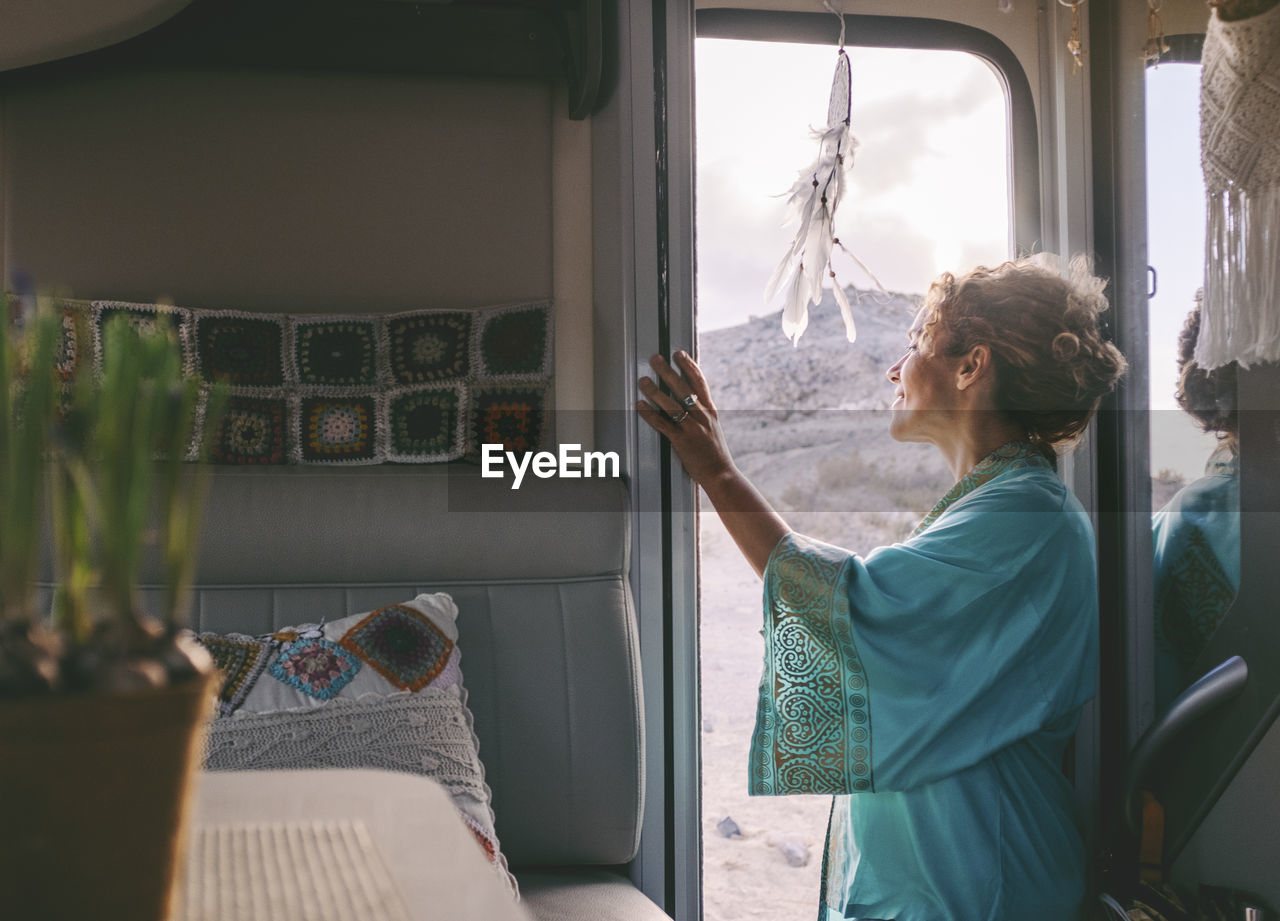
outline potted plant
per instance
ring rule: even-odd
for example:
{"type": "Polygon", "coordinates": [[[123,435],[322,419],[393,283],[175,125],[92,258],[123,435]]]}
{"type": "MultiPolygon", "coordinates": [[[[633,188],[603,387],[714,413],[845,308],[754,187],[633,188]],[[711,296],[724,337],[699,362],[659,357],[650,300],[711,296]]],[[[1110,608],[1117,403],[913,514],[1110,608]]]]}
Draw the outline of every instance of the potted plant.
{"type": "Polygon", "coordinates": [[[165,329],[139,330],[117,316],[103,328],[100,373],[58,382],[54,370],[66,314],[46,303],[21,325],[0,317],[0,750],[0,888],[16,917],[109,917],[166,918],[177,868],[188,779],[197,765],[203,728],[212,711],[213,669],[207,653],[183,632],[204,495],[201,466],[186,462],[195,440],[216,416],[221,392],[211,393],[209,412],[199,414],[200,384],[184,375],[179,344],[165,329]],[[145,554],[158,554],[165,602],[153,617],[138,604],[139,574],[145,554]],[[51,616],[38,608],[34,585],[42,556],[52,556],[55,576],[51,616]]]}

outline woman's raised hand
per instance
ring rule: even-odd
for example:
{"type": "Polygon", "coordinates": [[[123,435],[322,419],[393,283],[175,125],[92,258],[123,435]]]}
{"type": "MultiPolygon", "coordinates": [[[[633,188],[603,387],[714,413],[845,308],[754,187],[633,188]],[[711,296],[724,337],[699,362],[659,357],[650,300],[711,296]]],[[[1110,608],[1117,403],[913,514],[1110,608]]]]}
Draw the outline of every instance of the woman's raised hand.
{"type": "Polygon", "coordinates": [[[673,356],[675,368],[660,355],[650,357],[650,365],[670,393],[663,393],[656,382],[646,377],[639,379],[639,389],[645,398],[636,403],[639,414],[654,429],[668,439],[690,477],[705,491],[726,529],[757,573],[762,575],[774,548],[789,529],[764,498],[734,466],[705,379],[697,365],[687,353],[678,350],[673,356]]]}
{"type": "Polygon", "coordinates": [[[663,356],[655,354],[648,362],[670,393],[664,393],[652,379],[643,376],[639,382],[639,389],[644,398],[637,403],[637,411],[651,427],[668,439],[692,480],[704,486],[717,477],[732,473],[734,468],[704,376],[692,358],[683,350],[673,354],[674,368],[663,356]]]}

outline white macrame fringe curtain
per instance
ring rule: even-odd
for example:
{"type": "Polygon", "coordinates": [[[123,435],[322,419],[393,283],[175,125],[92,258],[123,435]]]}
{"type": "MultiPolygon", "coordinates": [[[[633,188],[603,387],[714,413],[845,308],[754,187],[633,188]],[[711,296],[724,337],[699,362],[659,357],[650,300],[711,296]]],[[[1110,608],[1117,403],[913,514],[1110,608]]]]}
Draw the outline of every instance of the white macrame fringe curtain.
{"type": "Polygon", "coordinates": [[[1212,369],[1236,360],[1243,368],[1261,362],[1280,361],[1280,185],[1252,194],[1235,188],[1207,195],[1205,295],[1195,359],[1202,368],[1212,369]]]}
{"type": "Polygon", "coordinates": [[[1195,361],[1207,370],[1235,361],[1242,366],[1280,360],[1280,6],[1258,16],[1226,24],[1212,14],[1202,57],[1201,114],[1201,150],[1206,192],[1205,295],[1195,361]]]}

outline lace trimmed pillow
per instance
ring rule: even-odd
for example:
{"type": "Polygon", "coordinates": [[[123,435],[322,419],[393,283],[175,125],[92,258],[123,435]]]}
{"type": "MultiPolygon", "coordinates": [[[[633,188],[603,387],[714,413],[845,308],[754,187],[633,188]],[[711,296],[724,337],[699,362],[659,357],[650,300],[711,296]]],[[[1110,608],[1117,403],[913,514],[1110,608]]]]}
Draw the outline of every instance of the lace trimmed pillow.
{"type": "Polygon", "coordinates": [[[429,776],[445,787],[465,822],[514,896],[518,893],[498,844],[491,803],[460,671],[456,623],[457,609],[450,595],[438,593],[326,623],[284,628],[265,636],[205,633],[199,636],[225,675],[219,698],[221,715],[210,729],[204,766],[210,771],[325,768],[378,768],[429,776]]]}

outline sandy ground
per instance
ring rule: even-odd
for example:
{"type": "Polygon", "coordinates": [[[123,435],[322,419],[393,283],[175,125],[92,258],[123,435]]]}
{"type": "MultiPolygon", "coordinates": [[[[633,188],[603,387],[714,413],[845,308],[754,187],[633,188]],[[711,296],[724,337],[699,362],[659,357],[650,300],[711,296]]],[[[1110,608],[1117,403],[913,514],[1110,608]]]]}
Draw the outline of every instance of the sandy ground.
{"type": "Polygon", "coordinates": [[[702,674],[703,848],[704,916],[706,920],[757,919],[772,921],[813,921],[816,914],[823,841],[831,799],[824,796],[753,797],[747,796],[747,761],[763,652],[760,580],[743,559],[714,514],[701,515],[702,674]],[[741,836],[725,837],[716,826],[728,816],[741,829],[741,836]],[[807,854],[807,864],[798,867],[789,864],[785,851],[807,854]]]}

